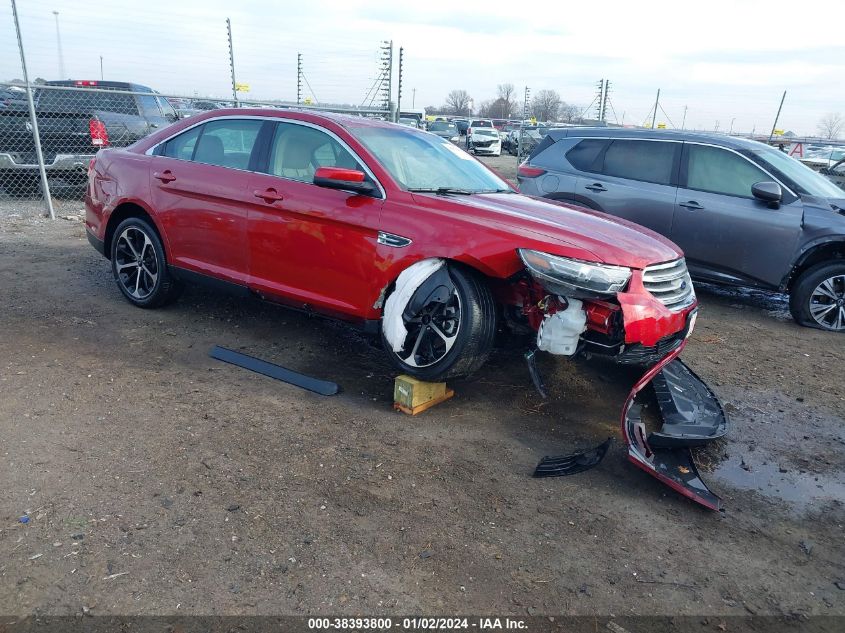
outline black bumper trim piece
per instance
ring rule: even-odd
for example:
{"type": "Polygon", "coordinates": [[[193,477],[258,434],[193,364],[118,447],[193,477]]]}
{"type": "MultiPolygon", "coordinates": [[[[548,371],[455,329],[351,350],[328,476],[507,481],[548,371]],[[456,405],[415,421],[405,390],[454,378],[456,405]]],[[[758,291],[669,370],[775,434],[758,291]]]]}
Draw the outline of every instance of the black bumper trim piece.
{"type": "Polygon", "coordinates": [[[335,395],[340,392],[340,386],[333,382],[317,379],[253,357],[221,347],[215,346],[208,352],[211,357],[290,384],[324,396],[335,395]]]}

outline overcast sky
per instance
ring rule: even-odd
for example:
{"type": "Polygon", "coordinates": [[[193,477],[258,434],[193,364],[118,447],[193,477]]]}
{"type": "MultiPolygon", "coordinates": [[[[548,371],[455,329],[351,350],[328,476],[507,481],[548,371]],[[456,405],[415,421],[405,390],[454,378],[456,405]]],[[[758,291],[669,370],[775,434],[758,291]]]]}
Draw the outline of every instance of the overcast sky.
{"type": "MultiPolygon", "coordinates": [[[[646,120],[659,87],[662,91],[658,121],[680,128],[686,106],[686,127],[745,131],[770,131],[782,92],[788,90],[779,128],[812,135],[826,112],[845,112],[845,6],[841,0],[800,3],[783,1],[633,2],[570,3],[565,1],[520,3],[426,0],[381,2],[312,0],[291,2],[263,0],[105,0],[83,3],[78,0],[17,0],[31,77],[58,78],[59,66],[54,10],[58,12],[66,77],[98,79],[102,54],[105,78],[143,83],[161,92],[226,96],[231,94],[225,17],[232,19],[237,80],[250,85],[249,98],[296,98],[296,54],[302,52],[308,93],[320,101],[361,103],[376,77],[379,42],[393,39],[396,58],[400,44],[406,50],[404,104],[410,105],[414,89],[416,106],[441,105],[451,89],[467,89],[477,105],[496,96],[497,83],[512,82],[521,95],[523,88],[556,90],[564,100],[585,107],[592,101],[599,78],[611,80],[611,120],[641,124],[646,120]]],[[[0,80],[21,76],[9,2],[0,2],[0,80]]]]}

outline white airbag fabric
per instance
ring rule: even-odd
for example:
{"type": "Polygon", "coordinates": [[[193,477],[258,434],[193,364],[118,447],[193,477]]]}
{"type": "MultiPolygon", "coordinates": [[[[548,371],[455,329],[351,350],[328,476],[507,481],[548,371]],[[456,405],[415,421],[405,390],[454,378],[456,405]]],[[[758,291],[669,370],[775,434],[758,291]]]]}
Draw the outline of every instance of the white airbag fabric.
{"type": "Polygon", "coordinates": [[[384,309],[382,324],[384,335],[394,352],[401,352],[404,348],[404,343],[407,337],[408,333],[402,318],[402,313],[413,295],[423,282],[442,267],[445,263],[444,259],[433,258],[420,261],[412,265],[403,271],[397,279],[394,292],[387,299],[384,309]]]}

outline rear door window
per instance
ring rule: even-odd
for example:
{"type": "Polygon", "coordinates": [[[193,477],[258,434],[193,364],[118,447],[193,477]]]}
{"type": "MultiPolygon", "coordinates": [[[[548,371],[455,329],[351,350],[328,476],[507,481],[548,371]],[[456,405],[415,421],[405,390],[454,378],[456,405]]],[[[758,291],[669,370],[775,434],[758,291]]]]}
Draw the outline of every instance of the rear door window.
{"type": "Polygon", "coordinates": [[[687,144],[687,188],[700,191],[747,198],[752,198],[751,189],[753,184],[763,181],[770,181],[771,177],[743,157],[725,149],[711,146],[687,144]]]}
{"type": "Polygon", "coordinates": [[[250,158],[262,124],[262,120],[252,119],[225,119],[211,122],[205,124],[194,151],[193,160],[202,163],[245,170],[249,168],[250,158]]]}
{"type": "Polygon", "coordinates": [[[605,175],[665,185],[671,184],[677,154],[681,143],[658,141],[632,140],[614,140],[606,151],[602,171],[605,175]]]}
{"type": "Polygon", "coordinates": [[[320,167],[337,167],[364,171],[358,162],[340,143],[327,133],[311,127],[288,123],[278,123],[270,147],[268,173],[286,178],[303,182],[312,183],[316,170],[320,167]]]}
{"type": "Polygon", "coordinates": [[[593,172],[602,170],[599,160],[603,151],[611,141],[605,139],[585,139],[573,147],[566,153],[566,157],[572,166],[581,171],[593,172]]]}
{"type": "Polygon", "coordinates": [[[202,126],[197,126],[172,138],[165,143],[162,155],[172,158],[184,160],[192,160],[196,142],[202,131],[202,126]]]}

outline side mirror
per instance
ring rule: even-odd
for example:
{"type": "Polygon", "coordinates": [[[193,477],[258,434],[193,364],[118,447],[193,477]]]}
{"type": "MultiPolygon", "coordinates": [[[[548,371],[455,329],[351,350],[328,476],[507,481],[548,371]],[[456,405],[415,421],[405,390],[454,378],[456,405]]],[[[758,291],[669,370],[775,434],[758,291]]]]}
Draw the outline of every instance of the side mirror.
{"type": "Polygon", "coordinates": [[[371,182],[365,180],[366,175],[362,171],[351,169],[332,167],[321,167],[316,170],[313,180],[313,184],[327,188],[354,192],[359,194],[368,195],[373,195],[376,190],[375,185],[371,182]]]}
{"type": "Polygon", "coordinates": [[[779,184],[771,181],[764,181],[753,184],[751,190],[753,196],[757,199],[766,202],[772,208],[779,208],[782,197],[782,190],[779,184]]]}

